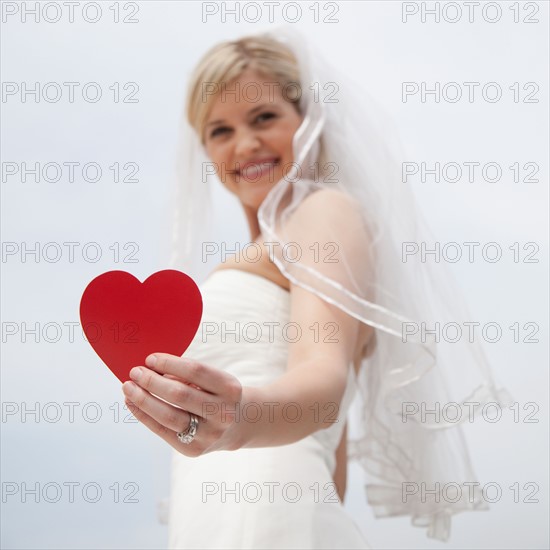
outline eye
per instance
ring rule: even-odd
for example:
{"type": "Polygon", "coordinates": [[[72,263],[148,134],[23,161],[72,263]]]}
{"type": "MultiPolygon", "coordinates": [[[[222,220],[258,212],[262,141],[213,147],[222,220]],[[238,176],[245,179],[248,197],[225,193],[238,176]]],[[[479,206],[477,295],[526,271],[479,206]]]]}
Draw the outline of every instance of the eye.
{"type": "Polygon", "coordinates": [[[230,130],[228,127],[222,127],[224,126],[216,128],[211,132],[210,137],[214,137],[223,133],[230,130]]]}
{"type": "Polygon", "coordinates": [[[271,112],[266,112],[259,114],[255,119],[255,121],[257,121],[261,122],[275,117],[276,116],[275,113],[271,112]]]}

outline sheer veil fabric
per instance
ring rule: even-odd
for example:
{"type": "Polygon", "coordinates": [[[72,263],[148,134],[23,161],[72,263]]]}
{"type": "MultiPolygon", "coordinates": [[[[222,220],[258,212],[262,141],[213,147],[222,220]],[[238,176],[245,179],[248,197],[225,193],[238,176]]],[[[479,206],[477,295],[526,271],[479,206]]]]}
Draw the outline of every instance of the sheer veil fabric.
{"type": "MultiPolygon", "coordinates": [[[[452,514],[487,508],[478,489],[460,424],[471,421],[485,403],[494,402],[504,406],[511,400],[506,391],[496,386],[483,351],[471,332],[475,330],[456,285],[443,263],[422,262],[410,257],[424,243],[434,243],[416,205],[414,195],[401,178],[401,162],[405,159],[390,120],[365,90],[326,61],[298,31],[284,26],[264,33],[286,44],[298,59],[301,82],[300,108],[305,117],[293,139],[294,163],[283,178],[275,183],[258,211],[262,242],[270,243],[271,258],[286,278],[375,329],[373,340],[364,351],[357,382],[361,402],[355,422],[360,428],[356,437],[348,436],[348,455],[365,469],[365,495],[376,517],[409,515],[414,526],[427,528],[427,536],[445,541],[449,537],[452,514]],[[314,207],[321,192],[334,192],[335,208],[342,208],[347,215],[329,214],[320,235],[301,221],[300,212],[314,207]],[[462,338],[452,342],[438,334],[437,325],[462,331],[462,338]],[[449,487],[460,488],[457,498],[449,498],[449,487]],[[446,486],[447,495],[436,498],[430,491],[442,492],[446,486]]],[[[193,130],[183,121],[174,217],[171,266],[194,276],[201,261],[201,245],[209,236],[209,186],[203,175],[209,159],[193,130]]]]}

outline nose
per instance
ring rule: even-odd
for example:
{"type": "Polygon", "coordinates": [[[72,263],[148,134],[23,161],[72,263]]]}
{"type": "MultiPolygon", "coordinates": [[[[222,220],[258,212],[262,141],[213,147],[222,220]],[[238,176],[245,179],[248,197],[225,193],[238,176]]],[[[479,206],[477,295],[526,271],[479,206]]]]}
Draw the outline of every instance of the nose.
{"type": "Polygon", "coordinates": [[[242,129],[236,134],[235,149],[235,154],[236,160],[246,160],[255,152],[261,148],[261,141],[259,137],[253,129],[242,129]]]}

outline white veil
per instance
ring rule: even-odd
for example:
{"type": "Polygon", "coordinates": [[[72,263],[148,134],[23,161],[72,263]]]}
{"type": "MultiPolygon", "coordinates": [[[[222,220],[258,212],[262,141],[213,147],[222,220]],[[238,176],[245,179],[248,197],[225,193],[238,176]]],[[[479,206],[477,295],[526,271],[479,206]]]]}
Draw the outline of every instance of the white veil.
{"type": "MultiPolygon", "coordinates": [[[[490,401],[505,406],[509,399],[505,391],[496,388],[481,347],[470,339],[467,309],[443,264],[418,262],[403,258],[403,248],[434,242],[422,220],[411,191],[401,179],[401,149],[390,122],[367,92],[322,59],[294,29],[282,26],[265,34],[286,44],[298,59],[302,92],[300,104],[304,119],[293,141],[295,166],[273,187],[257,212],[264,242],[281,243],[272,247],[274,262],[285,277],[375,329],[374,342],[363,359],[357,382],[361,402],[356,423],[360,430],[356,437],[348,436],[348,458],[358,461],[365,471],[365,494],[377,517],[409,515],[414,525],[427,528],[427,535],[445,541],[449,536],[451,515],[463,511],[487,508],[477,487],[460,425],[490,401]],[[361,215],[364,227],[353,227],[353,234],[363,235],[350,244],[341,239],[351,228],[332,226],[327,228],[336,244],[336,262],[324,262],[310,254],[297,261],[281,253],[286,243],[296,243],[305,251],[313,244],[304,237],[309,232],[291,217],[299,205],[313,193],[326,188],[340,190],[352,198],[361,215]],[[436,323],[462,329],[462,337],[453,344],[423,332],[422,327],[433,329],[436,323]],[[448,492],[455,484],[462,492],[448,492]]],[[[178,194],[175,205],[171,267],[195,276],[201,259],[201,243],[207,238],[208,188],[202,173],[207,157],[195,132],[183,121],[178,194]]]]}

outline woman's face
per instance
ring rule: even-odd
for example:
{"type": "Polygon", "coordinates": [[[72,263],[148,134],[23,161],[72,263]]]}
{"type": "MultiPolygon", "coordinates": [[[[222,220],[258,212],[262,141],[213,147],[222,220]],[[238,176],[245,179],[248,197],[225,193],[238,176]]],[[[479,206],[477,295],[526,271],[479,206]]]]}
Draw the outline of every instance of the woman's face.
{"type": "Polygon", "coordinates": [[[206,151],[216,170],[218,176],[226,188],[237,196],[243,205],[257,211],[270,189],[290,170],[293,160],[292,141],[295,133],[302,121],[302,117],[297,111],[293,104],[285,100],[280,86],[273,84],[274,79],[265,79],[258,73],[248,70],[228,85],[226,93],[217,97],[206,122],[203,136],[206,151]]]}

